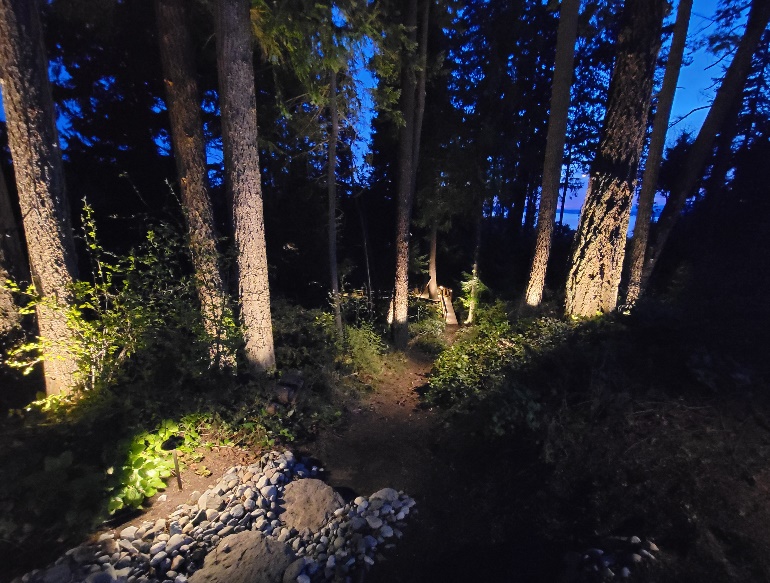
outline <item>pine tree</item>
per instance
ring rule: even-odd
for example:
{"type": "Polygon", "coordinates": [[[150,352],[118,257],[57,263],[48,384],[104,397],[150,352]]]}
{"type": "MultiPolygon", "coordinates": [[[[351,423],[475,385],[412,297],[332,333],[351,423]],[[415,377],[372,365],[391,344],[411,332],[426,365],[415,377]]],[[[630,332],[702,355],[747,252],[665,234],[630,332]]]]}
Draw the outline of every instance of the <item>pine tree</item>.
{"type": "MultiPolygon", "coordinates": [[[[0,0],[0,73],[7,123],[9,146],[14,164],[16,179],[33,282],[39,294],[54,298],[59,305],[66,306],[71,300],[70,287],[77,274],[76,256],[63,175],[62,164],[41,25],[36,3],[25,0],[0,0]]],[[[65,310],[39,304],[37,310],[38,327],[40,334],[52,348],[44,357],[44,370],[47,394],[68,393],[75,386],[76,360],[67,348],[74,340],[72,331],[67,324],[65,310]]]]}
{"type": "MultiPolygon", "coordinates": [[[[200,107],[191,40],[187,28],[183,0],[156,0],[155,4],[158,26],[161,59],[164,71],[172,139],[192,259],[196,275],[196,283],[206,332],[217,344],[222,335],[221,325],[226,299],[219,264],[216,243],[217,237],[210,197],[200,107]]],[[[219,346],[212,346],[212,356],[220,366],[231,358],[223,356],[219,346]]]]}
{"type": "Polygon", "coordinates": [[[256,370],[266,370],[275,366],[275,359],[271,315],[261,182],[257,141],[257,123],[251,25],[249,19],[249,0],[218,0],[216,10],[217,65],[219,78],[226,185],[230,202],[238,272],[238,291],[241,322],[244,328],[246,359],[256,370]]]}
{"type": "Polygon", "coordinates": [[[657,56],[660,48],[663,19],[669,6],[666,0],[627,0],[618,37],[616,62],[613,72],[600,145],[590,173],[590,182],[573,247],[566,290],[566,314],[570,316],[591,316],[612,311],[616,306],[635,179],[644,138],[657,56]]]}
{"type": "Polygon", "coordinates": [[[649,233],[652,210],[669,122],[670,115],[682,62],[692,6],[692,0],[680,0],[678,8],[671,47],[662,85],[658,99],[653,128],[638,201],[636,221],[632,238],[629,247],[629,282],[625,301],[629,304],[635,303],[641,291],[641,283],[642,271],[649,233]]]}
{"type": "Polygon", "coordinates": [[[557,201],[559,196],[559,186],[563,161],[573,70],[575,45],[580,4],[579,0],[563,0],[561,8],[557,38],[556,57],[546,144],[546,149],[535,246],[525,298],[526,303],[531,306],[537,306],[541,302],[552,240],[557,201]]]}

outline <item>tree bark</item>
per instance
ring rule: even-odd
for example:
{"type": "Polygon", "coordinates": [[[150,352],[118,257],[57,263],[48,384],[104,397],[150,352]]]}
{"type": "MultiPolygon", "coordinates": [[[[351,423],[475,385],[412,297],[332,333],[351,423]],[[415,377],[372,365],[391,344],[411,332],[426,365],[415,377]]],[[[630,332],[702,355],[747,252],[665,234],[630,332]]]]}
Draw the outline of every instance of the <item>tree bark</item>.
{"type": "MultiPolygon", "coordinates": [[[[408,274],[410,227],[411,212],[413,200],[413,174],[414,160],[417,82],[411,52],[404,48],[401,77],[401,91],[400,106],[404,119],[404,125],[400,128],[398,159],[398,190],[396,240],[396,262],[392,324],[394,343],[397,349],[405,350],[408,342],[408,274]]],[[[417,0],[409,0],[405,24],[410,43],[416,43],[417,0]]]]}
{"type": "Polygon", "coordinates": [[[673,101],[682,63],[693,0],[680,0],[678,7],[671,47],[657,106],[647,160],[642,180],[642,184],[638,199],[637,214],[633,235],[629,247],[630,260],[628,289],[625,302],[633,305],[638,299],[641,292],[641,280],[650,227],[653,205],[673,101]]]}
{"type": "Polygon", "coordinates": [[[226,185],[231,203],[232,222],[237,261],[240,316],[244,331],[246,360],[257,370],[266,370],[275,366],[263,209],[257,137],[256,97],[253,64],[252,35],[250,25],[248,0],[219,0],[216,9],[217,62],[219,81],[226,185]]]}
{"type": "Polygon", "coordinates": [[[337,205],[336,172],[337,159],[336,152],[339,129],[339,124],[337,104],[337,73],[332,71],[330,81],[330,88],[329,105],[330,121],[328,151],[327,185],[328,189],[328,246],[331,286],[331,293],[337,331],[341,338],[343,333],[337,259],[337,236],[336,223],[337,205]]]}
{"type": "Polygon", "coordinates": [[[479,268],[481,241],[483,218],[483,204],[482,204],[477,217],[475,235],[475,240],[473,262],[471,278],[471,287],[469,297],[468,313],[464,324],[472,324],[474,320],[476,309],[478,304],[479,288],[479,268]]]}
{"type": "MultiPolygon", "coordinates": [[[[64,181],[60,148],[48,74],[48,64],[44,47],[42,30],[36,3],[28,0],[0,0],[0,76],[7,120],[9,146],[14,164],[33,283],[40,295],[52,297],[63,307],[72,300],[69,287],[77,276],[76,257],[64,181]]],[[[66,347],[75,341],[73,333],[68,326],[64,310],[38,306],[37,313],[40,336],[52,345],[45,356],[44,371],[47,395],[72,391],[76,380],[77,361],[66,347]]]]}
{"type": "Polygon", "coordinates": [[[688,156],[687,162],[676,187],[669,198],[657,222],[655,239],[648,252],[641,278],[641,288],[644,290],[674,225],[681,213],[688,198],[694,191],[712,151],[715,138],[723,124],[737,95],[743,91],[751,66],[752,57],[770,20],[770,0],[753,0],[744,34],[733,59],[718,90],[714,100],[688,156]]]}
{"type": "Polygon", "coordinates": [[[616,61],[612,76],[602,136],[596,157],[592,165],[590,181],[573,247],[566,292],[566,315],[586,317],[612,311],[616,307],[634,184],[643,143],[652,89],[655,64],[661,43],[662,24],[668,5],[667,0],[627,0],[618,38],[616,61]]]}
{"type": "Polygon", "coordinates": [[[429,298],[432,300],[437,300],[438,298],[437,271],[436,258],[437,252],[437,237],[438,229],[436,223],[434,222],[431,228],[430,241],[429,264],[429,275],[430,279],[428,284],[429,298]]]}
{"type": "Polygon", "coordinates": [[[207,168],[200,109],[200,103],[194,67],[193,48],[187,27],[183,0],[156,0],[155,5],[158,28],[158,34],[171,126],[171,132],[184,212],[186,218],[191,256],[196,275],[197,291],[206,332],[214,341],[212,357],[216,366],[233,362],[232,355],[224,354],[221,344],[223,332],[221,326],[226,300],[216,244],[217,236],[209,192],[207,168]]]}
{"type": "Polygon", "coordinates": [[[11,292],[4,285],[6,280],[11,279],[20,284],[29,281],[29,275],[24,266],[25,262],[21,240],[11,202],[10,195],[2,168],[0,166],[0,337],[5,335],[18,328],[21,318],[11,292]]]}
{"type": "Polygon", "coordinates": [[[563,0],[561,7],[557,37],[556,55],[552,88],[541,194],[538,216],[535,247],[525,297],[526,304],[530,306],[538,306],[542,300],[545,278],[552,241],[563,159],[574,65],[574,51],[576,39],[580,0],[563,0]]]}

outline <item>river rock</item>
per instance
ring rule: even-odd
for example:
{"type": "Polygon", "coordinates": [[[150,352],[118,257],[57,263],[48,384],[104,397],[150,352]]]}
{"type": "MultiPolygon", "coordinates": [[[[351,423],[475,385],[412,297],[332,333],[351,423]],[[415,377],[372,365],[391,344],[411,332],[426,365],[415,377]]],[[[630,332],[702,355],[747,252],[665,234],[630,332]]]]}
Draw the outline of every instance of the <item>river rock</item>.
{"type": "Polygon", "coordinates": [[[284,489],[285,511],[281,518],[288,528],[294,528],[298,531],[308,527],[312,531],[317,531],[334,515],[334,511],[344,506],[344,502],[340,495],[322,481],[315,479],[304,479],[287,484],[284,489]]]}
{"type": "Polygon", "coordinates": [[[217,547],[207,555],[202,568],[194,573],[189,579],[189,583],[274,583],[282,580],[284,573],[295,559],[293,552],[284,544],[264,536],[259,531],[244,531],[244,532],[230,536],[221,541],[217,547]]]}

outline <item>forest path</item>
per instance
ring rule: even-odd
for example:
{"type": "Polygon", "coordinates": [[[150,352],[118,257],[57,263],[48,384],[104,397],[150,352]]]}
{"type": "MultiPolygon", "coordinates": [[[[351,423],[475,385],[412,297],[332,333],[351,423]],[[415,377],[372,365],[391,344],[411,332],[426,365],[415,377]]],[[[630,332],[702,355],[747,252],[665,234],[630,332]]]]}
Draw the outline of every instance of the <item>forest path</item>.
{"type": "Polygon", "coordinates": [[[384,487],[393,487],[418,497],[425,483],[425,472],[429,471],[432,461],[428,446],[436,429],[437,415],[432,410],[421,408],[418,389],[427,385],[427,376],[433,364],[432,358],[415,351],[409,351],[403,357],[395,356],[387,359],[383,371],[372,383],[373,391],[363,396],[358,404],[350,411],[346,424],[342,428],[322,430],[315,441],[309,445],[312,455],[320,460],[326,471],[327,480],[335,487],[352,490],[358,494],[368,495],[384,487]]]}

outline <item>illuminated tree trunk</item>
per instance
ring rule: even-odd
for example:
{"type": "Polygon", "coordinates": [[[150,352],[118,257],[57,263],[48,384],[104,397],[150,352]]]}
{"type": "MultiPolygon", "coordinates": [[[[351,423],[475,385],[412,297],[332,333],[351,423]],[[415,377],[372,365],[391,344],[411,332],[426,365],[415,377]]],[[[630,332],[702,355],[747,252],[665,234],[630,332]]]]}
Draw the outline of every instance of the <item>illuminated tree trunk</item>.
{"type": "MultiPolygon", "coordinates": [[[[414,180],[413,176],[414,168],[416,103],[417,81],[410,51],[404,49],[402,60],[401,87],[401,98],[400,107],[404,120],[404,125],[400,128],[398,157],[396,243],[396,262],[392,324],[394,343],[397,349],[404,350],[408,342],[408,273],[410,226],[414,180]]],[[[409,0],[405,24],[410,42],[416,43],[417,0],[409,0]]]]}
{"type": "Polygon", "coordinates": [[[208,188],[208,179],[198,92],[191,41],[187,30],[183,0],[156,0],[155,5],[158,24],[158,33],[171,125],[172,140],[183,205],[187,224],[191,254],[196,276],[197,290],[206,331],[215,342],[211,352],[217,366],[232,361],[231,355],[223,355],[219,341],[222,337],[221,325],[226,299],[220,268],[216,244],[217,236],[208,188]]]}
{"type": "Polygon", "coordinates": [[[473,262],[470,286],[468,312],[466,319],[464,323],[469,324],[473,323],[478,302],[479,290],[479,266],[481,242],[481,235],[483,220],[483,205],[482,203],[477,219],[476,226],[473,262]]]}
{"type": "Polygon", "coordinates": [[[330,82],[329,110],[330,118],[328,153],[327,184],[328,190],[328,250],[329,258],[332,300],[337,331],[341,337],[343,329],[337,260],[337,234],[336,223],[337,205],[336,172],[337,161],[336,152],[339,130],[339,124],[337,104],[337,83],[336,72],[332,72],[330,82]]]}
{"type": "Polygon", "coordinates": [[[551,248],[564,152],[573,73],[574,55],[580,0],[563,0],[561,7],[557,37],[556,56],[552,89],[541,194],[538,216],[535,247],[525,297],[526,303],[532,307],[540,304],[545,284],[546,271],[551,248]]]}
{"type": "Polygon", "coordinates": [[[729,113],[732,105],[739,94],[743,91],[751,66],[752,57],[770,20],[770,0],[753,0],[744,34],[695,141],[691,149],[677,184],[658,219],[655,239],[648,252],[641,278],[641,288],[644,289],[675,223],[680,215],[687,199],[694,191],[712,152],[715,138],[729,113]]]}
{"type": "Polygon", "coordinates": [[[30,276],[24,267],[25,263],[20,236],[15,220],[9,193],[2,168],[0,166],[0,337],[19,327],[20,315],[11,293],[4,285],[6,279],[11,279],[18,283],[28,282],[30,276]]]}
{"type": "Polygon", "coordinates": [[[428,284],[429,298],[432,300],[437,300],[438,298],[437,271],[436,258],[437,252],[437,234],[438,230],[436,224],[434,223],[431,229],[429,260],[429,275],[430,279],[428,284]]]}
{"type": "Polygon", "coordinates": [[[641,292],[641,284],[642,272],[649,233],[654,199],[671,111],[682,62],[692,6],[692,0],[680,0],[669,56],[657,105],[650,145],[638,200],[637,213],[633,236],[629,246],[630,261],[628,289],[625,303],[632,304],[636,302],[641,292]]]}
{"type": "Polygon", "coordinates": [[[566,314],[570,316],[591,316],[612,311],[616,308],[635,178],[643,143],[651,95],[656,59],[660,48],[662,23],[668,4],[665,0],[627,0],[618,39],[616,61],[612,76],[602,136],[596,157],[591,168],[589,185],[573,247],[566,291],[566,314]]]}
{"type": "Polygon", "coordinates": [[[245,351],[248,362],[257,370],[265,370],[275,366],[263,209],[257,138],[256,98],[253,65],[252,35],[250,25],[248,0],[218,0],[216,12],[217,61],[219,79],[226,186],[231,203],[233,231],[237,261],[240,316],[244,329],[245,351]]]}
{"type": "MultiPolygon", "coordinates": [[[[64,307],[72,300],[69,288],[78,273],[62,167],[61,157],[41,26],[36,3],[28,0],[0,0],[0,77],[7,121],[9,146],[13,160],[33,283],[40,294],[54,298],[64,307]]],[[[70,392],[74,385],[77,361],[65,348],[74,341],[73,333],[67,325],[65,311],[39,306],[37,312],[38,326],[41,337],[52,345],[45,357],[44,370],[47,394],[70,392]]]]}

